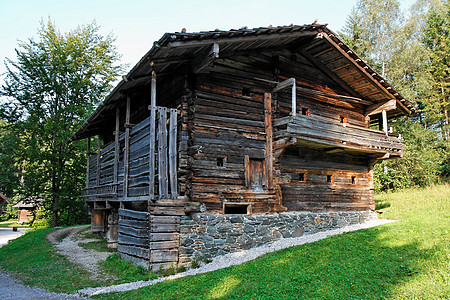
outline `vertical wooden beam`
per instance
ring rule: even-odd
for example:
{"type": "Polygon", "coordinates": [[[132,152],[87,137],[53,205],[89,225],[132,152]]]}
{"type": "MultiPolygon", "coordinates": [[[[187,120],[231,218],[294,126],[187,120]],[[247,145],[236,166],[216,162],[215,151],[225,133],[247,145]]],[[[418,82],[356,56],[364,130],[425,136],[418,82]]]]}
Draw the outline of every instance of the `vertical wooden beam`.
{"type": "Polygon", "coordinates": [[[150,133],[149,154],[149,196],[152,201],[155,197],[155,158],[156,136],[156,74],[153,70],[152,74],[151,89],[151,104],[149,108],[150,110],[150,133]]]}
{"type": "Polygon", "coordinates": [[[88,188],[89,186],[90,167],[90,163],[91,147],[91,138],[89,135],[88,139],[87,152],[87,157],[86,174],[86,182],[85,187],[88,188]]]}
{"type": "Polygon", "coordinates": [[[387,114],[386,110],[382,110],[382,117],[383,131],[384,131],[387,136],[388,134],[388,127],[387,118],[387,114]]]}
{"type": "Polygon", "coordinates": [[[172,198],[176,198],[178,195],[178,191],[177,184],[178,186],[177,177],[177,109],[170,109],[170,113],[169,136],[169,170],[170,184],[171,194],[172,198]]]}
{"type": "Polygon", "coordinates": [[[292,78],[292,85],[291,89],[292,95],[292,116],[295,116],[297,111],[296,91],[296,82],[294,78],[292,78]]]}
{"type": "Polygon", "coordinates": [[[271,93],[264,93],[264,98],[265,132],[266,133],[265,152],[265,164],[266,176],[267,188],[272,189],[273,187],[273,141],[272,118],[272,102],[271,93]]]}
{"type": "Polygon", "coordinates": [[[98,136],[97,141],[97,157],[96,164],[97,162],[96,169],[96,186],[99,186],[100,184],[100,180],[101,162],[101,141],[100,136],[98,136]]]}
{"type": "Polygon", "coordinates": [[[125,139],[124,160],[124,173],[123,192],[123,196],[124,198],[128,197],[128,187],[129,167],[129,155],[130,133],[130,126],[131,128],[130,119],[130,109],[131,101],[130,96],[127,96],[126,108],[125,127],[125,139]]]}
{"type": "Polygon", "coordinates": [[[151,88],[151,107],[156,107],[156,75],[155,71],[152,71],[151,88]]]}
{"type": "Polygon", "coordinates": [[[249,188],[250,186],[250,176],[251,178],[250,169],[250,160],[248,155],[245,155],[244,158],[244,172],[245,184],[246,188],[249,188]]]}
{"type": "Polygon", "coordinates": [[[149,155],[149,195],[152,200],[155,198],[155,159],[156,137],[156,107],[150,107],[150,132],[149,155]]]}
{"type": "Polygon", "coordinates": [[[114,155],[115,153],[114,160],[114,172],[113,183],[117,185],[118,179],[118,168],[120,152],[119,146],[120,147],[119,139],[120,131],[119,133],[120,127],[120,111],[119,107],[117,108],[116,109],[116,122],[114,136],[115,134],[115,144],[114,155]]]}
{"type": "Polygon", "coordinates": [[[164,107],[158,107],[159,118],[158,127],[158,167],[159,189],[159,198],[168,198],[168,186],[167,153],[167,109],[164,107]]]}

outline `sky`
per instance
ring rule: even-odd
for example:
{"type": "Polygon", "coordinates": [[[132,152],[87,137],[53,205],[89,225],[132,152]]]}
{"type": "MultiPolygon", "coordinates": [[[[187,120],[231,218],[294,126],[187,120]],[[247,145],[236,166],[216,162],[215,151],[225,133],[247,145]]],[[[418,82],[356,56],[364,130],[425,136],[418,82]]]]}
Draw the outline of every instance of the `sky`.
{"type": "MultiPolygon", "coordinates": [[[[332,31],[340,31],[345,24],[346,19],[357,0],[323,0],[319,1],[303,0],[230,0],[226,1],[176,0],[121,0],[0,0],[0,86],[3,82],[5,69],[4,62],[6,57],[15,60],[15,53],[14,49],[18,47],[18,41],[25,41],[36,36],[41,21],[46,22],[50,18],[61,32],[68,32],[80,25],[89,24],[94,20],[101,28],[99,33],[106,35],[111,33],[117,37],[116,44],[119,52],[122,56],[121,62],[133,67],[139,60],[165,32],[175,32],[185,28],[190,32],[213,30],[217,28],[221,30],[237,29],[246,26],[250,28],[269,26],[277,26],[293,24],[297,25],[310,24],[317,18],[319,24],[326,24],[332,31]]],[[[415,0],[399,0],[402,9],[407,9],[415,0]]]]}

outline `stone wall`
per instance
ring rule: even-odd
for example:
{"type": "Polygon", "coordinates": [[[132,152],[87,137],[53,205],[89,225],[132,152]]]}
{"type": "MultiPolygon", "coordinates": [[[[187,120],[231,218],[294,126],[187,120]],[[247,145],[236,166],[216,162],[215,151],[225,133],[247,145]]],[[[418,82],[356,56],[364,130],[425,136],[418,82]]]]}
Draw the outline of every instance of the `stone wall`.
{"type": "Polygon", "coordinates": [[[247,249],[283,238],[292,238],[314,233],[366,222],[377,218],[375,212],[367,211],[363,212],[306,213],[296,212],[281,213],[272,215],[221,215],[197,214],[181,217],[179,263],[189,263],[193,258],[202,259],[209,258],[228,253],[247,249]]]}

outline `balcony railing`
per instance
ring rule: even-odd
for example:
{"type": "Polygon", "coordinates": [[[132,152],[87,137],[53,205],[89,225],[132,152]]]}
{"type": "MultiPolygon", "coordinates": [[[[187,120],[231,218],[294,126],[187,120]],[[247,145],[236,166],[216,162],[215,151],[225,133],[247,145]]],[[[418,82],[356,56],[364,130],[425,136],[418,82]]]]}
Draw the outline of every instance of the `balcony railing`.
{"type": "Polygon", "coordinates": [[[403,140],[400,135],[389,134],[387,135],[382,131],[365,128],[343,123],[328,120],[323,118],[301,115],[295,115],[274,120],[275,133],[274,138],[284,138],[288,137],[334,147],[337,149],[348,150],[371,153],[389,154],[389,156],[402,156],[402,151],[404,147],[403,140]]]}

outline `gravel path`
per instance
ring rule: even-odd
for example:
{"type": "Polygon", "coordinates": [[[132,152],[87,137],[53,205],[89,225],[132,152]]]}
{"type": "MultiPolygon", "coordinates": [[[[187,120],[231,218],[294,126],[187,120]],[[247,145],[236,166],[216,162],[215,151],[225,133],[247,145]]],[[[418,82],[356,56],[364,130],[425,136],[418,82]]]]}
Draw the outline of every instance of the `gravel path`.
{"type": "Polygon", "coordinates": [[[100,261],[106,260],[111,253],[109,252],[99,252],[94,250],[81,248],[78,244],[82,242],[85,243],[96,239],[81,239],[77,234],[82,230],[90,226],[88,225],[84,226],[81,226],[65,228],[54,231],[46,236],[48,240],[53,243],[58,253],[67,257],[72,262],[80,265],[90,273],[93,280],[99,279],[106,280],[111,279],[111,277],[101,271],[99,264],[100,261]],[[61,241],[57,239],[61,237],[66,237],[61,241]]]}
{"type": "MultiPolygon", "coordinates": [[[[15,279],[1,271],[0,272],[0,299],[5,300],[25,300],[34,299],[38,300],[51,299],[88,299],[82,297],[78,295],[74,295],[54,293],[49,292],[43,289],[39,288],[30,287],[23,284],[18,280],[15,279]]],[[[10,240],[17,238],[25,233],[26,228],[18,228],[18,232],[13,232],[11,228],[0,228],[0,247],[6,244],[10,240]]]]}
{"type": "Polygon", "coordinates": [[[78,295],[63,294],[57,293],[52,293],[40,288],[35,288],[29,287],[21,283],[15,279],[4,273],[0,271],[0,299],[5,300],[28,300],[33,299],[37,300],[56,299],[87,299],[89,298],[84,298],[78,295]]]}
{"type": "Polygon", "coordinates": [[[155,284],[164,281],[213,271],[234,265],[238,265],[256,258],[267,253],[272,252],[293,246],[314,242],[331,236],[361,229],[369,228],[392,222],[391,220],[380,219],[362,224],[349,226],[339,229],[307,235],[299,238],[284,238],[272,243],[258,247],[243,251],[228,254],[214,258],[212,262],[195,269],[190,269],[185,272],[176,274],[171,276],[158,278],[153,280],[145,281],[140,281],[112,286],[104,287],[82,289],[78,291],[79,294],[89,296],[106,293],[128,291],[155,284]]]}

